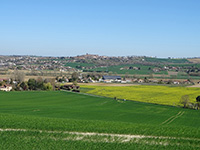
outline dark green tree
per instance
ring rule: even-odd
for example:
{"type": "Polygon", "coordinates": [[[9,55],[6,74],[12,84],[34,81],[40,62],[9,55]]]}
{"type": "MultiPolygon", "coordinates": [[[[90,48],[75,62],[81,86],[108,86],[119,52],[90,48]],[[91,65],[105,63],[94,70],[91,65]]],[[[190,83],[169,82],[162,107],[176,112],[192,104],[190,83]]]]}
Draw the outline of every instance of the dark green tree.
{"type": "Polygon", "coordinates": [[[77,81],[79,76],[77,72],[72,73],[72,76],[71,77],[73,82],[76,82],[77,81]]]}
{"type": "Polygon", "coordinates": [[[200,96],[199,96],[197,97],[196,98],[196,102],[200,102],[200,96]]]}
{"type": "Polygon", "coordinates": [[[31,79],[28,80],[28,85],[30,90],[36,90],[37,86],[37,84],[36,80],[31,78],[31,79]]]}
{"type": "Polygon", "coordinates": [[[28,84],[27,83],[23,81],[23,82],[20,83],[20,87],[24,90],[28,90],[28,84]]]}
{"type": "Polygon", "coordinates": [[[44,82],[42,78],[40,77],[38,77],[36,82],[37,86],[36,88],[39,89],[43,89],[44,85],[44,82]]]}

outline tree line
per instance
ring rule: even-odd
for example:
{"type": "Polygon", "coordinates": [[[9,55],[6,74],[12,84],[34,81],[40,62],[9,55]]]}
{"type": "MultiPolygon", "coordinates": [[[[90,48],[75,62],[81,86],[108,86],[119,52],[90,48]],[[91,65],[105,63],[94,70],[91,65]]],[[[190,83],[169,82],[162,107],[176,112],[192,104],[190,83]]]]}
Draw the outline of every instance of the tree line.
{"type": "Polygon", "coordinates": [[[200,109],[200,96],[197,96],[196,99],[196,103],[192,103],[191,104],[190,99],[188,95],[183,95],[180,100],[180,104],[184,105],[183,106],[183,108],[198,109],[200,109]]]}
{"type": "Polygon", "coordinates": [[[24,81],[17,83],[19,84],[16,84],[13,86],[13,90],[17,91],[21,91],[36,90],[45,90],[50,91],[54,89],[54,84],[53,82],[55,81],[51,81],[54,79],[43,79],[40,77],[37,79],[30,78],[28,81],[24,81]]]}

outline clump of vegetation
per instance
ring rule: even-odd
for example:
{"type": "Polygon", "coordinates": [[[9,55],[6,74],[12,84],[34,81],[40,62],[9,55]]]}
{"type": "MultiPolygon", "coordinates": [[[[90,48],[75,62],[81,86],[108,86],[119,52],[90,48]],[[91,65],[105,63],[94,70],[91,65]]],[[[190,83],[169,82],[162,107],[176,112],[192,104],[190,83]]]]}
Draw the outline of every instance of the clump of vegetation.
{"type": "Polygon", "coordinates": [[[188,108],[190,103],[189,96],[188,95],[184,95],[183,97],[182,95],[180,102],[184,107],[184,108],[188,108]]]}
{"type": "Polygon", "coordinates": [[[22,91],[35,90],[46,90],[50,91],[53,90],[53,83],[52,85],[51,80],[47,79],[44,80],[41,78],[36,79],[38,80],[31,78],[27,81],[24,81],[20,82],[16,85],[14,85],[14,90],[18,91],[22,91]]]}
{"type": "Polygon", "coordinates": [[[197,96],[196,98],[196,102],[192,103],[191,104],[190,99],[188,95],[183,95],[180,100],[180,104],[182,104],[184,108],[197,109],[199,109],[200,107],[200,96],[197,96]]]}

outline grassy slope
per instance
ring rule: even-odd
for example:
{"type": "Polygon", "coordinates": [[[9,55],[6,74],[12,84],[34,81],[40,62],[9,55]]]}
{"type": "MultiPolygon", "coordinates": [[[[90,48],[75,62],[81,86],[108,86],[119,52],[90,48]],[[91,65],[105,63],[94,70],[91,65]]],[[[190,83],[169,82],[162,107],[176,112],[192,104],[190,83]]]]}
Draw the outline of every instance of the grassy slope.
{"type": "Polygon", "coordinates": [[[144,75],[144,74],[148,75],[153,73],[156,74],[167,74],[167,71],[161,71],[157,73],[155,73],[151,70],[149,70],[149,68],[153,69],[155,66],[135,64],[132,64],[128,65],[122,65],[112,66],[105,68],[97,68],[92,70],[95,71],[110,71],[114,73],[121,74],[127,74],[125,73],[132,74],[139,74],[144,75]],[[124,67],[139,67],[142,69],[138,70],[132,70],[134,69],[128,70],[121,70],[119,69],[124,67]]]}
{"type": "MultiPolygon", "coordinates": [[[[198,111],[184,109],[158,105],[141,103],[128,101],[122,103],[109,98],[105,98],[95,97],[73,93],[63,92],[9,92],[11,93],[0,92],[0,128],[19,128],[26,129],[66,131],[98,132],[107,133],[133,134],[152,135],[162,136],[185,137],[200,138],[200,130],[199,126],[200,122],[199,116],[200,112],[198,111]],[[180,111],[184,111],[184,115],[175,119],[174,121],[169,124],[160,124],[180,111]]],[[[32,149],[33,147],[41,149],[80,149],[110,149],[114,148],[119,149],[137,148],[142,149],[162,149],[166,148],[171,149],[175,149],[177,145],[175,146],[170,145],[166,146],[155,144],[145,144],[145,140],[141,143],[113,143],[67,140],[63,140],[68,135],[60,134],[54,134],[40,133],[31,131],[29,132],[0,132],[1,139],[0,142],[1,149],[26,149],[32,149]],[[54,140],[57,138],[62,138],[59,140],[54,140]]],[[[179,149],[183,145],[186,149],[192,146],[196,148],[195,145],[197,141],[191,141],[187,140],[182,142],[182,144],[178,146],[179,149]]],[[[173,142],[181,143],[181,141],[170,141],[173,145],[173,142]]],[[[159,142],[158,138],[155,142],[159,142]]]]}
{"type": "MultiPolygon", "coordinates": [[[[153,73],[153,71],[151,70],[148,69],[150,68],[152,69],[157,66],[144,65],[138,64],[131,64],[129,65],[121,65],[106,67],[102,67],[104,68],[96,67],[98,68],[87,70],[90,71],[107,71],[119,74],[127,74],[125,73],[132,74],[142,74],[142,75],[146,74],[148,75],[153,73]],[[124,67],[139,67],[142,69],[140,70],[132,70],[134,69],[128,70],[121,70],[119,69],[124,67]]],[[[95,66],[95,64],[83,63],[67,63],[66,66],[70,66],[71,67],[76,68],[76,66],[80,66],[84,67],[95,66]]],[[[167,71],[160,71],[162,72],[154,73],[155,74],[167,74],[167,71]]]]}
{"type": "Polygon", "coordinates": [[[191,102],[195,102],[198,95],[200,95],[200,89],[198,88],[177,87],[161,86],[140,85],[139,85],[137,86],[124,87],[98,86],[81,86],[87,88],[91,88],[91,90],[87,91],[87,93],[109,97],[112,97],[110,98],[116,97],[120,99],[125,99],[137,101],[152,103],[168,105],[172,105],[172,106],[176,105],[180,105],[180,100],[183,95],[189,95],[191,102]]]}
{"type": "Polygon", "coordinates": [[[81,63],[75,62],[73,63],[68,63],[64,66],[69,66],[73,68],[76,68],[76,66],[86,67],[90,67],[95,65],[96,64],[88,63],[81,63]]]}
{"type": "Polygon", "coordinates": [[[160,118],[162,122],[163,115],[156,115],[159,114],[165,114],[172,107],[166,107],[162,106],[162,107],[155,105],[129,102],[129,101],[122,103],[109,98],[102,98],[72,93],[64,92],[19,92],[5,93],[1,92],[1,106],[0,113],[4,113],[24,115],[24,114],[28,115],[32,115],[42,117],[64,118],[71,119],[92,120],[115,121],[127,122],[136,123],[145,123],[156,124],[160,123],[160,118]],[[148,117],[150,117],[153,111],[153,115],[159,117],[154,121],[148,117]],[[144,108],[150,112],[147,115],[143,110],[144,108]],[[140,117],[140,116],[144,117],[141,119],[135,119],[140,117]],[[137,118],[130,117],[134,115],[137,118]]]}

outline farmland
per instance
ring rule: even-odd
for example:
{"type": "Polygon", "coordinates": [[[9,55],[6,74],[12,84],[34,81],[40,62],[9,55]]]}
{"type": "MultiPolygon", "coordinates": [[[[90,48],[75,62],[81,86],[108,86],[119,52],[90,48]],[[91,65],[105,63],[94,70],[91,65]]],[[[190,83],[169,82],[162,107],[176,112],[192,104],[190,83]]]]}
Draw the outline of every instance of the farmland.
{"type": "Polygon", "coordinates": [[[12,92],[8,93],[4,92],[0,92],[0,149],[199,149],[200,133],[200,129],[199,127],[200,121],[199,117],[200,111],[179,108],[152,104],[129,101],[117,101],[112,98],[106,98],[61,91],[48,92],[36,91],[34,92],[12,92]]]}
{"type": "Polygon", "coordinates": [[[199,64],[195,64],[187,63],[187,60],[183,59],[177,59],[171,60],[173,63],[169,65],[163,64],[158,62],[169,62],[171,61],[167,59],[161,59],[149,58],[146,60],[157,62],[159,63],[157,64],[150,64],[152,65],[144,64],[126,64],[107,66],[96,67],[94,63],[67,63],[67,65],[73,68],[78,69],[82,69],[86,74],[86,72],[107,73],[114,75],[126,76],[133,77],[151,77],[167,79],[190,79],[199,80],[200,78],[198,74],[195,74],[195,70],[194,69],[193,74],[188,74],[187,71],[192,68],[196,68],[196,72],[198,72],[198,69],[200,66],[199,64]],[[176,69],[172,69],[169,71],[165,70],[167,69],[162,69],[167,66],[168,66],[176,68],[176,69]],[[170,73],[168,72],[173,72],[177,74],[175,75],[170,75],[170,73]],[[186,63],[179,63],[177,62],[182,62],[182,61],[186,63]],[[158,69],[156,72],[156,68],[158,69]]]}
{"type": "MultiPolygon", "coordinates": [[[[150,71],[149,68],[153,67],[149,65],[134,64],[130,65],[132,64],[129,65],[122,65],[112,66],[101,68],[97,68],[89,70],[90,71],[95,71],[99,72],[99,71],[103,72],[102,71],[106,72],[107,71],[111,71],[112,73],[121,74],[129,74],[148,75],[153,73],[151,69],[150,71]],[[127,67],[131,67],[129,66],[136,67],[140,67],[140,70],[126,70],[128,69],[124,70],[120,70],[120,68],[127,67]]],[[[167,72],[167,71],[161,71],[157,73],[154,74],[165,74],[166,76],[167,72]]]]}
{"type": "Polygon", "coordinates": [[[19,56],[21,57],[13,56],[1,56],[0,59],[1,64],[0,69],[0,78],[10,79],[10,78],[14,79],[16,72],[24,73],[26,81],[30,78],[35,78],[39,77],[52,78],[65,76],[65,77],[69,78],[73,72],[78,72],[80,76],[84,75],[93,74],[101,77],[104,75],[117,75],[123,77],[124,79],[129,78],[129,79],[142,78],[140,79],[146,78],[159,80],[166,79],[174,79],[172,80],[180,79],[191,80],[195,83],[200,80],[200,66],[199,62],[197,58],[193,59],[188,59],[158,58],[142,56],[133,56],[119,57],[103,56],[87,54],[79,56],[71,57],[50,57],[28,56],[19,56]],[[174,75],[170,74],[173,72],[174,75]]]}
{"type": "Polygon", "coordinates": [[[196,98],[200,93],[200,89],[198,88],[177,87],[163,86],[141,85],[124,87],[108,86],[89,86],[85,85],[81,87],[84,89],[84,88],[89,89],[85,91],[90,94],[98,95],[112,98],[116,97],[119,99],[124,99],[137,101],[151,103],[176,106],[181,104],[179,104],[179,103],[182,96],[187,95],[190,97],[190,101],[192,102],[196,102],[196,98]]]}
{"type": "Polygon", "coordinates": [[[164,63],[186,63],[190,62],[186,59],[173,59],[159,58],[153,58],[147,57],[144,59],[148,62],[156,62],[161,63],[159,62],[164,63]]]}

